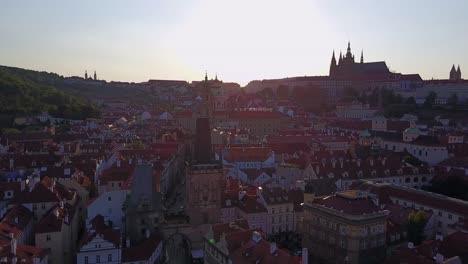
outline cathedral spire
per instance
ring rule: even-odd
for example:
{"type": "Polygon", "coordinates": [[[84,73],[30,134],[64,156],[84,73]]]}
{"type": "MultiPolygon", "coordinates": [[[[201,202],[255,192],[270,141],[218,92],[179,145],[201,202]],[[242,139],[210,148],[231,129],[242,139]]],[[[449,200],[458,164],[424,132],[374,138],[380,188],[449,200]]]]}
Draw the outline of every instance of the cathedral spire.
{"type": "Polygon", "coordinates": [[[348,42],[347,53],[351,53],[350,42],[349,40],[348,42]]]}
{"type": "Polygon", "coordinates": [[[208,80],[207,72],[205,69],[205,82],[209,81],[208,80]]]}
{"type": "Polygon", "coordinates": [[[329,76],[333,76],[335,74],[337,65],[336,62],[334,49],[333,51],[331,61],[329,73],[329,76]]]}
{"type": "Polygon", "coordinates": [[[363,49],[361,52],[361,54],[360,63],[364,63],[363,53],[363,49]]]}
{"type": "Polygon", "coordinates": [[[88,79],[87,69],[86,71],[85,69],[85,79],[88,79]]]}
{"type": "Polygon", "coordinates": [[[343,59],[341,50],[340,52],[338,64],[341,64],[343,59]]]}
{"type": "Polygon", "coordinates": [[[450,78],[448,79],[452,80],[456,80],[457,78],[457,72],[453,63],[450,73],[450,78]]]}

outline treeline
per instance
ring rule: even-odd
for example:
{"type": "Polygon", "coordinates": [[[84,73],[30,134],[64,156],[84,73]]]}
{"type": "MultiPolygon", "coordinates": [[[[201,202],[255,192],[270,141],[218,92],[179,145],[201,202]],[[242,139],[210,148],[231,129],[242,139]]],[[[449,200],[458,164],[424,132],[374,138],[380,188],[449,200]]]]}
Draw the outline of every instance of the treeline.
{"type": "Polygon", "coordinates": [[[55,83],[60,82],[64,78],[55,74],[32,71],[1,66],[0,69],[0,115],[5,116],[13,116],[35,114],[46,112],[57,118],[73,119],[78,120],[93,117],[99,117],[100,113],[98,108],[89,101],[81,97],[68,94],[60,90],[56,87],[55,83]]]}

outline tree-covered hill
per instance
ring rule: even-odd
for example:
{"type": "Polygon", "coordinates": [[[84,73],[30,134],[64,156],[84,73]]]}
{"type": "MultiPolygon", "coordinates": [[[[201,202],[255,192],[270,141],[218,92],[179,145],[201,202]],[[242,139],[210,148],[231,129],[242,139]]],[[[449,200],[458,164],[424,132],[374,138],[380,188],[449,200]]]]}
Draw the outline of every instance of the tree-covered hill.
{"type": "Polygon", "coordinates": [[[10,67],[0,66],[0,115],[5,116],[14,116],[28,114],[33,114],[43,112],[47,112],[55,117],[70,119],[82,119],[90,117],[99,117],[99,111],[94,104],[83,98],[63,91],[57,87],[63,81],[63,77],[56,74],[33,71],[10,67]]]}

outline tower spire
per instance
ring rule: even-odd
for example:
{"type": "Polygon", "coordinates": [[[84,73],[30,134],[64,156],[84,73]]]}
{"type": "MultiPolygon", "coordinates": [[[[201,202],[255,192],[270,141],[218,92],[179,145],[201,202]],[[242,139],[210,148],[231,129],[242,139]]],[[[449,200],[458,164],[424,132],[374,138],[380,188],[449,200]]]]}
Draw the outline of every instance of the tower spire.
{"type": "Polygon", "coordinates": [[[343,59],[341,50],[340,52],[338,64],[341,64],[343,59]]]}
{"type": "Polygon", "coordinates": [[[457,76],[458,80],[462,80],[461,69],[460,70],[460,65],[458,65],[457,70],[457,76]]]}
{"type": "Polygon", "coordinates": [[[209,81],[208,80],[207,72],[205,69],[205,82],[209,81]]]}
{"type": "Polygon", "coordinates": [[[363,49],[361,52],[361,54],[360,63],[364,63],[363,53],[363,49]]]}
{"type": "Polygon", "coordinates": [[[333,76],[335,74],[337,65],[336,62],[334,49],[333,51],[330,65],[329,76],[333,76]]]}
{"type": "Polygon", "coordinates": [[[88,79],[87,69],[86,71],[85,69],[85,79],[88,79]]]}

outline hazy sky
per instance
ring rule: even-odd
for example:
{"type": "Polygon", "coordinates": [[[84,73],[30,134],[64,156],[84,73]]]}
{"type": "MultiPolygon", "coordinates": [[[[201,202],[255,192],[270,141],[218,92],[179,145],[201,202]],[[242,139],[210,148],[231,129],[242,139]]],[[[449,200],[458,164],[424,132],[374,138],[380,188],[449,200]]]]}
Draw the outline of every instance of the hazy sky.
{"type": "Polygon", "coordinates": [[[385,60],[392,70],[405,73],[420,73],[423,78],[447,78],[452,64],[460,64],[462,72],[468,73],[468,1],[445,0],[333,1],[217,0],[186,0],[146,1],[90,0],[84,1],[42,0],[0,0],[0,64],[54,72],[67,76],[84,74],[86,68],[90,74],[96,69],[98,77],[108,80],[135,81],[145,81],[149,79],[172,79],[195,80],[203,78],[206,69],[211,78],[217,71],[219,79],[246,84],[249,80],[258,79],[327,74],[332,51],[345,51],[348,39],[357,58],[363,48],[365,61],[385,60]]]}

